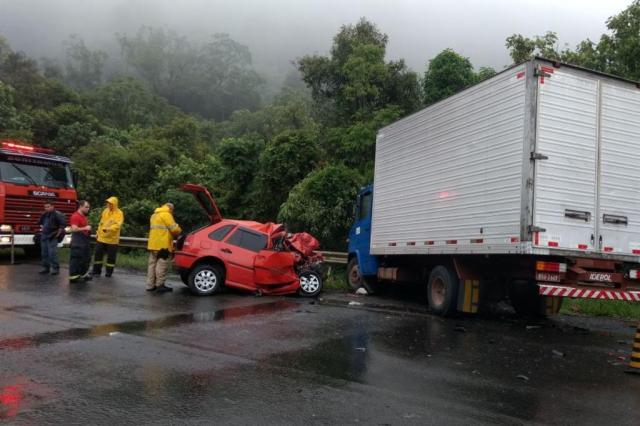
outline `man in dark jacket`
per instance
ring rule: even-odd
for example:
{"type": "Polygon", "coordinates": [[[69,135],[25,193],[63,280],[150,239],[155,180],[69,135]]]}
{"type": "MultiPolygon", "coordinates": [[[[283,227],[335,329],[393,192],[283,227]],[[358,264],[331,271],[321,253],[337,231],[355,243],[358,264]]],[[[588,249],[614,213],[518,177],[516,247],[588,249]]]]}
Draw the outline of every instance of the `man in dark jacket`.
{"type": "Polygon", "coordinates": [[[64,229],[66,225],[66,221],[64,215],[56,210],[52,203],[46,202],[44,206],[45,212],[40,216],[39,223],[41,231],[41,237],[40,241],[41,247],[41,254],[43,269],[38,273],[56,275],[59,273],[58,250],[59,237],[64,236],[64,229]]]}

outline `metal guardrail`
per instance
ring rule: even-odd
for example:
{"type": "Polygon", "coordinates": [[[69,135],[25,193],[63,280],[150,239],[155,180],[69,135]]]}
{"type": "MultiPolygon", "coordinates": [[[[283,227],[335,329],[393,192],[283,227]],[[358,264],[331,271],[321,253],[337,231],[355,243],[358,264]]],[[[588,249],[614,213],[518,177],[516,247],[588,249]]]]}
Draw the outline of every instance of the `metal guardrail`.
{"type": "MultiPolygon", "coordinates": [[[[329,264],[347,264],[348,253],[341,252],[323,251],[318,252],[323,255],[325,262],[329,264]]],[[[146,249],[148,240],[147,238],[131,237],[120,237],[119,247],[135,248],[146,249]]],[[[95,239],[95,235],[92,235],[92,238],[95,239]]]]}

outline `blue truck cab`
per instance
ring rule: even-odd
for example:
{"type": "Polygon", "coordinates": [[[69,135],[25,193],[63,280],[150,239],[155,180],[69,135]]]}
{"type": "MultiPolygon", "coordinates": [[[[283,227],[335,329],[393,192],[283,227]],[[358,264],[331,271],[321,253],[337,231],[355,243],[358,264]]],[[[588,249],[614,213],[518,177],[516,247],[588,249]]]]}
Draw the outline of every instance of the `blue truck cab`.
{"type": "Polygon", "coordinates": [[[370,254],[370,250],[372,219],[373,185],[369,185],[361,189],[357,198],[354,222],[349,231],[348,257],[347,280],[350,287],[356,289],[362,286],[370,290],[377,277],[378,263],[377,257],[370,254]]]}

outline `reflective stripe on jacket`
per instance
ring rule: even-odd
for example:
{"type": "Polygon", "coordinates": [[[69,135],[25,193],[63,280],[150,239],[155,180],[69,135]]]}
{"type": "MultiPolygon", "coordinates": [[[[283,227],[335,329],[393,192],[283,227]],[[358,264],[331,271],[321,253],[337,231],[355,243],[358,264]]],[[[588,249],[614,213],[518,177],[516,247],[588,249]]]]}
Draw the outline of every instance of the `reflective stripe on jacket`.
{"type": "Polygon", "coordinates": [[[173,250],[173,237],[179,235],[182,231],[180,227],[175,221],[170,209],[168,205],[163,205],[155,210],[154,214],[150,217],[150,229],[147,249],[156,251],[163,249],[173,250]]]}
{"type": "Polygon", "coordinates": [[[97,236],[97,241],[106,244],[119,244],[120,233],[124,220],[124,214],[118,207],[119,202],[117,197],[111,197],[105,200],[113,206],[113,210],[107,207],[103,210],[98,228],[96,232],[97,236]]]}

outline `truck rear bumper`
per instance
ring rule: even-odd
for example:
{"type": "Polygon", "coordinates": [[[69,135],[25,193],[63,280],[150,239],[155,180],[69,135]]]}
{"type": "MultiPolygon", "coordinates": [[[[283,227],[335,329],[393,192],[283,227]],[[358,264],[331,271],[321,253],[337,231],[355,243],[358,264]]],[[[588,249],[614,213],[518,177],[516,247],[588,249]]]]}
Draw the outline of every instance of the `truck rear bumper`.
{"type": "Polygon", "coordinates": [[[594,289],[578,288],[554,284],[538,283],[539,290],[539,294],[543,296],[562,297],[576,298],[595,299],[617,300],[624,301],[640,301],[640,291],[609,289],[594,289]]]}

